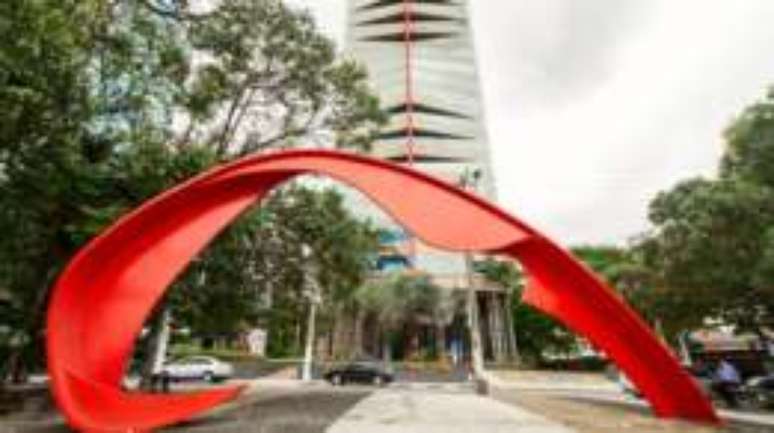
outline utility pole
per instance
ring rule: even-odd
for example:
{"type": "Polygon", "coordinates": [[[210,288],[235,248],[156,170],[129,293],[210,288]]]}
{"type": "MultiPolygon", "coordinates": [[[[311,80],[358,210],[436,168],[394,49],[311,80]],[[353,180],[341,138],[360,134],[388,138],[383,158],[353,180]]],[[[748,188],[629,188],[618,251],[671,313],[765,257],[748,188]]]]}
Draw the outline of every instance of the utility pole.
{"type": "Polygon", "coordinates": [[[509,350],[510,361],[514,362],[518,365],[520,365],[521,361],[515,329],[515,325],[513,317],[512,307],[513,303],[513,291],[509,288],[506,293],[505,301],[506,303],[505,308],[506,318],[505,318],[507,329],[507,335],[509,350]]]}
{"type": "MultiPolygon", "coordinates": [[[[471,343],[471,364],[473,375],[475,379],[481,378],[484,372],[484,365],[481,334],[480,329],[478,305],[474,272],[473,255],[469,252],[465,252],[465,258],[466,274],[468,283],[467,302],[467,325],[469,330],[471,343]]],[[[464,189],[470,189],[474,192],[481,175],[480,171],[474,170],[473,172],[465,171],[461,177],[460,182],[460,186],[464,189]]]]}
{"type": "Polygon", "coordinates": [[[475,378],[480,378],[484,371],[484,366],[478,309],[478,305],[473,268],[473,261],[471,253],[466,253],[465,256],[468,285],[467,300],[467,325],[470,333],[471,345],[471,359],[473,374],[475,378]]]}
{"type": "Polygon", "coordinates": [[[302,244],[302,254],[303,260],[302,267],[304,274],[304,293],[309,301],[309,314],[308,318],[305,349],[305,353],[301,380],[307,382],[312,380],[312,370],[313,354],[316,330],[316,316],[318,305],[321,301],[321,297],[318,286],[312,271],[310,262],[312,249],[306,244],[302,244]]]}

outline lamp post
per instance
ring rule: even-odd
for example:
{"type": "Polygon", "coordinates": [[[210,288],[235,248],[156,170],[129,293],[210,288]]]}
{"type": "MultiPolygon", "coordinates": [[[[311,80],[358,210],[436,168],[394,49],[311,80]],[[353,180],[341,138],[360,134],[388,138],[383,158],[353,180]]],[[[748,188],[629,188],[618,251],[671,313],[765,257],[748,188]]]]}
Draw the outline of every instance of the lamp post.
{"type": "Polygon", "coordinates": [[[302,381],[311,381],[312,377],[312,370],[313,352],[316,329],[316,315],[318,306],[321,302],[321,297],[318,286],[314,278],[312,270],[310,268],[310,261],[312,250],[308,244],[302,244],[302,254],[303,260],[302,267],[304,274],[304,294],[309,302],[309,315],[308,317],[304,359],[302,371],[302,381]]]}

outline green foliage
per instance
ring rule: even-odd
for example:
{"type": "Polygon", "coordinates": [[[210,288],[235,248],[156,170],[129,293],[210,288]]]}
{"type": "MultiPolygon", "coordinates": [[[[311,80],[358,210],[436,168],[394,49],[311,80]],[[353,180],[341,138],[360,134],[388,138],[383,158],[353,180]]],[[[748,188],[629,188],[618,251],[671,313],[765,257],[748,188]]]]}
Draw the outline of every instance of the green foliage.
{"type": "Polygon", "coordinates": [[[758,330],[770,319],[774,306],[771,300],[774,288],[767,276],[770,271],[770,233],[774,225],[774,198],[768,190],[746,181],[732,178],[710,181],[700,179],[683,182],[669,192],[660,194],[651,204],[650,217],[657,229],[640,247],[650,266],[657,271],[663,285],[672,289],[674,298],[681,300],[686,314],[690,313],[694,318],[694,325],[700,325],[702,319],[709,317],[719,318],[738,326],[740,330],[758,330]]]}
{"type": "Polygon", "coordinates": [[[676,301],[677,311],[694,318],[686,327],[699,326],[704,318],[719,319],[736,327],[738,331],[752,331],[762,335],[762,328],[772,326],[774,315],[774,224],[774,97],[770,91],[764,99],[748,107],[726,131],[727,148],[721,167],[720,178],[716,180],[694,179],[684,181],[669,191],[660,193],[651,203],[649,217],[655,228],[641,243],[639,249],[650,267],[655,270],[666,297],[676,301]]]}
{"type": "MultiPolygon", "coordinates": [[[[244,154],[269,147],[289,147],[301,140],[312,141],[319,139],[321,133],[334,133],[339,147],[366,148],[380,125],[385,121],[377,100],[367,89],[365,70],[354,62],[337,60],[333,43],[320,34],[309,13],[295,11],[279,1],[225,0],[205,19],[189,20],[184,28],[192,48],[202,54],[202,60],[194,72],[189,93],[184,102],[188,113],[186,133],[182,140],[196,140],[208,143],[217,149],[219,154],[244,154]]],[[[175,15],[185,23],[184,13],[179,11],[175,15]]]]}
{"type": "Polygon", "coordinates": [[[413,321],[419,316],[436,317],[442,314],[445,306],[441,289],[433,283],[429,276],[400,273],[391,273],[382,278],[373,280],[359,288],[355,295],[359,304],[365,311],[375,314],[381,324],[386,328],[391,328],[402,322],[413,321]]]}
{"type": "MultiPolygon", "coordinates": [[[[329,136],[340,145],[362,148],[383,118],[376,99],[366,90],[364,70],[352,63],[335,60],[333,45],[318,33],[310,17],[272,1],[227,0],[219,3],[212,12],[195,17],[186,2],[79,0],[10,0],[0,5],[0,232],[0,291],[9,293],[15,313],[0,315],[0,324],[21,332],[34,357],[39,357],[47,292],[57,274],[77,249],[121,215],[151,196],[215,164],[256,149],[294,146],[299,138],[329,136]]],[[[263,223],[252,213],[222,234],[181,281],[171,300],[187,319],[203,328],[223,331],[255,316],[254,308],[237,305],[237,299],[255,299],[261,269],[251,260],[260,259],[254,233],[263,223]],[[210,322],[201,312],[210,311],[210,322]]],[[[359,252],[365,241],[348,242],[352,233],[339,230],[326,243],[323,278],[329,286],[344,274],[347,288],[358,282],[360,269],[346,253],[333,252],[340,244],[359,252]]]]}
{"type": "MultiPolygon", "coordinates": [[[[354,297],[360,311],[376,319],[382,336],[383,343],[397,350],[395,354],[413,361],[435,359],[439,354],[437,348],[424,351],[419,347],[419,323],[434,323],[438,325],[448,323],[453,313],[461,304],[460,299],[436,285],[428,275],[408,272],[392,272],[373,279],[359,288],[354,297]]],[[[388,350],[383,356],[389,357],[393,350],[388,350]]]]}
{"type": "Polygon", "coordinates": [[[350,295],[364,280],[372,265],[368,258],[374,255],[378,247],[377,235],[369,223],[356,220],[344,207],[341,195],[334,189],[317,189],[292,183],[275,193],[263,207],[249,212],[221,234],[217,240],[194,261],[171,293],[174,315],[181,325],[189,326],[198,335],[224,334],[253,326],[260,321],[271,329],[270,348],[275,354],[290,355],[294,350],[295,326],[305,310],[307,302],[304,296],[306,274],[311,276],[321,289],[323,302],[329,307],[348,300],[350,295]],[[311,246],[312,256],[306,259],[302,252],[302,245],[311,246]],[[267,305],[266,296],[271,291],[271,305],[267,305]]]}
{"type": "Polygon", "coordinates": [[[774,188],[774,88],[771,88],[762,100],[756,102],[747,108],[743,112],[726,131],[725,136],[727,143],[727,148],[721,166],[724,178],[742,178],[757,184],[764,185],[770,188],[774,188]]]}
{"type": "Polygon", "coordinates": [[[656,300],[655,279],[653,272],[644,263],[641,256],[637,251],[627,248],[601,245],[603,246],[581,246],[572,248],[573,254],[590,268],[600,277],[618,291],[627,302],[637,310],[646,319],[653,320],[656,313],[653,302],[656,300]]]}

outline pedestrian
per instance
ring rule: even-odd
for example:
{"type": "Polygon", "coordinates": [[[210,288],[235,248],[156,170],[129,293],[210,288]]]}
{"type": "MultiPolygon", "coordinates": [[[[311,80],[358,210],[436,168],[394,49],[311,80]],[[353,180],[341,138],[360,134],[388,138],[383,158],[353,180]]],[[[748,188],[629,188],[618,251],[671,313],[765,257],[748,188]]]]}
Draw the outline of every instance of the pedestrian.
{"type": "Polygon", "coordinates": [[[737,392],[741,383],[741,378],[739,372],[729,360],[724,358],[719,363],[714,376],[712,386],[713,390],[724,400],[728,407],[734,408],[738,407],[737,392]]]}
{"type": "Polygon", "coordinates": [[[168,371],[164,370],[160,373],[161,387],[161,391],[164,393],[169,393],[170,391],[171,377],[168,371]]]}

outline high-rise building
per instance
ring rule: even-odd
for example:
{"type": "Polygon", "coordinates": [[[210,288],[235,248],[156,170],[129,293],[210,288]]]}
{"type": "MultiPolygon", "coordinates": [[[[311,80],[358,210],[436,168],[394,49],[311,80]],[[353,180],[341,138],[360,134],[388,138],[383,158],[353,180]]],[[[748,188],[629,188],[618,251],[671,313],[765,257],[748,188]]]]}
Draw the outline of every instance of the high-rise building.
{"type": "MultiPolygon", "coordinates": [[[[389,122],[372,146],[374,156],[410,166],[471,190],[491,200],[496,196],[485,124],[480,85],[469,17],[467,0],[349,0],[345,55],[364,64],[368,69],[370,83],[389,116],[389,122]]],[[[471,282],[469,264],[463,255],[440,251],[417,242],[395,230],[396,234],[385,246],[382,262],[385,268],[394,269],[406,264],[413,270],[431,276],[436,284],[450,291],[467,290],[471,282]]],[[[483,284],[477,284],[481,331],[485,336],[485,349],[490,359],[503,359],[514,350],[507,311],[508,300],[502,290],[483,284]]],[[[461,347],[462,341],[448,341],[448,347],[461,347]]]]}
{"type": "Polygon", "coordinates": [[[389,125],[374,145],[374,155],[397,162],[408,164],[455,183],[464,177],[479,174],[476,191],[490,199],[495,199],[495,191],[479,81],[466,0],[349,0],[349,7],[346,52],[367,66],[372,84],[390,115],[389,125]]]}

